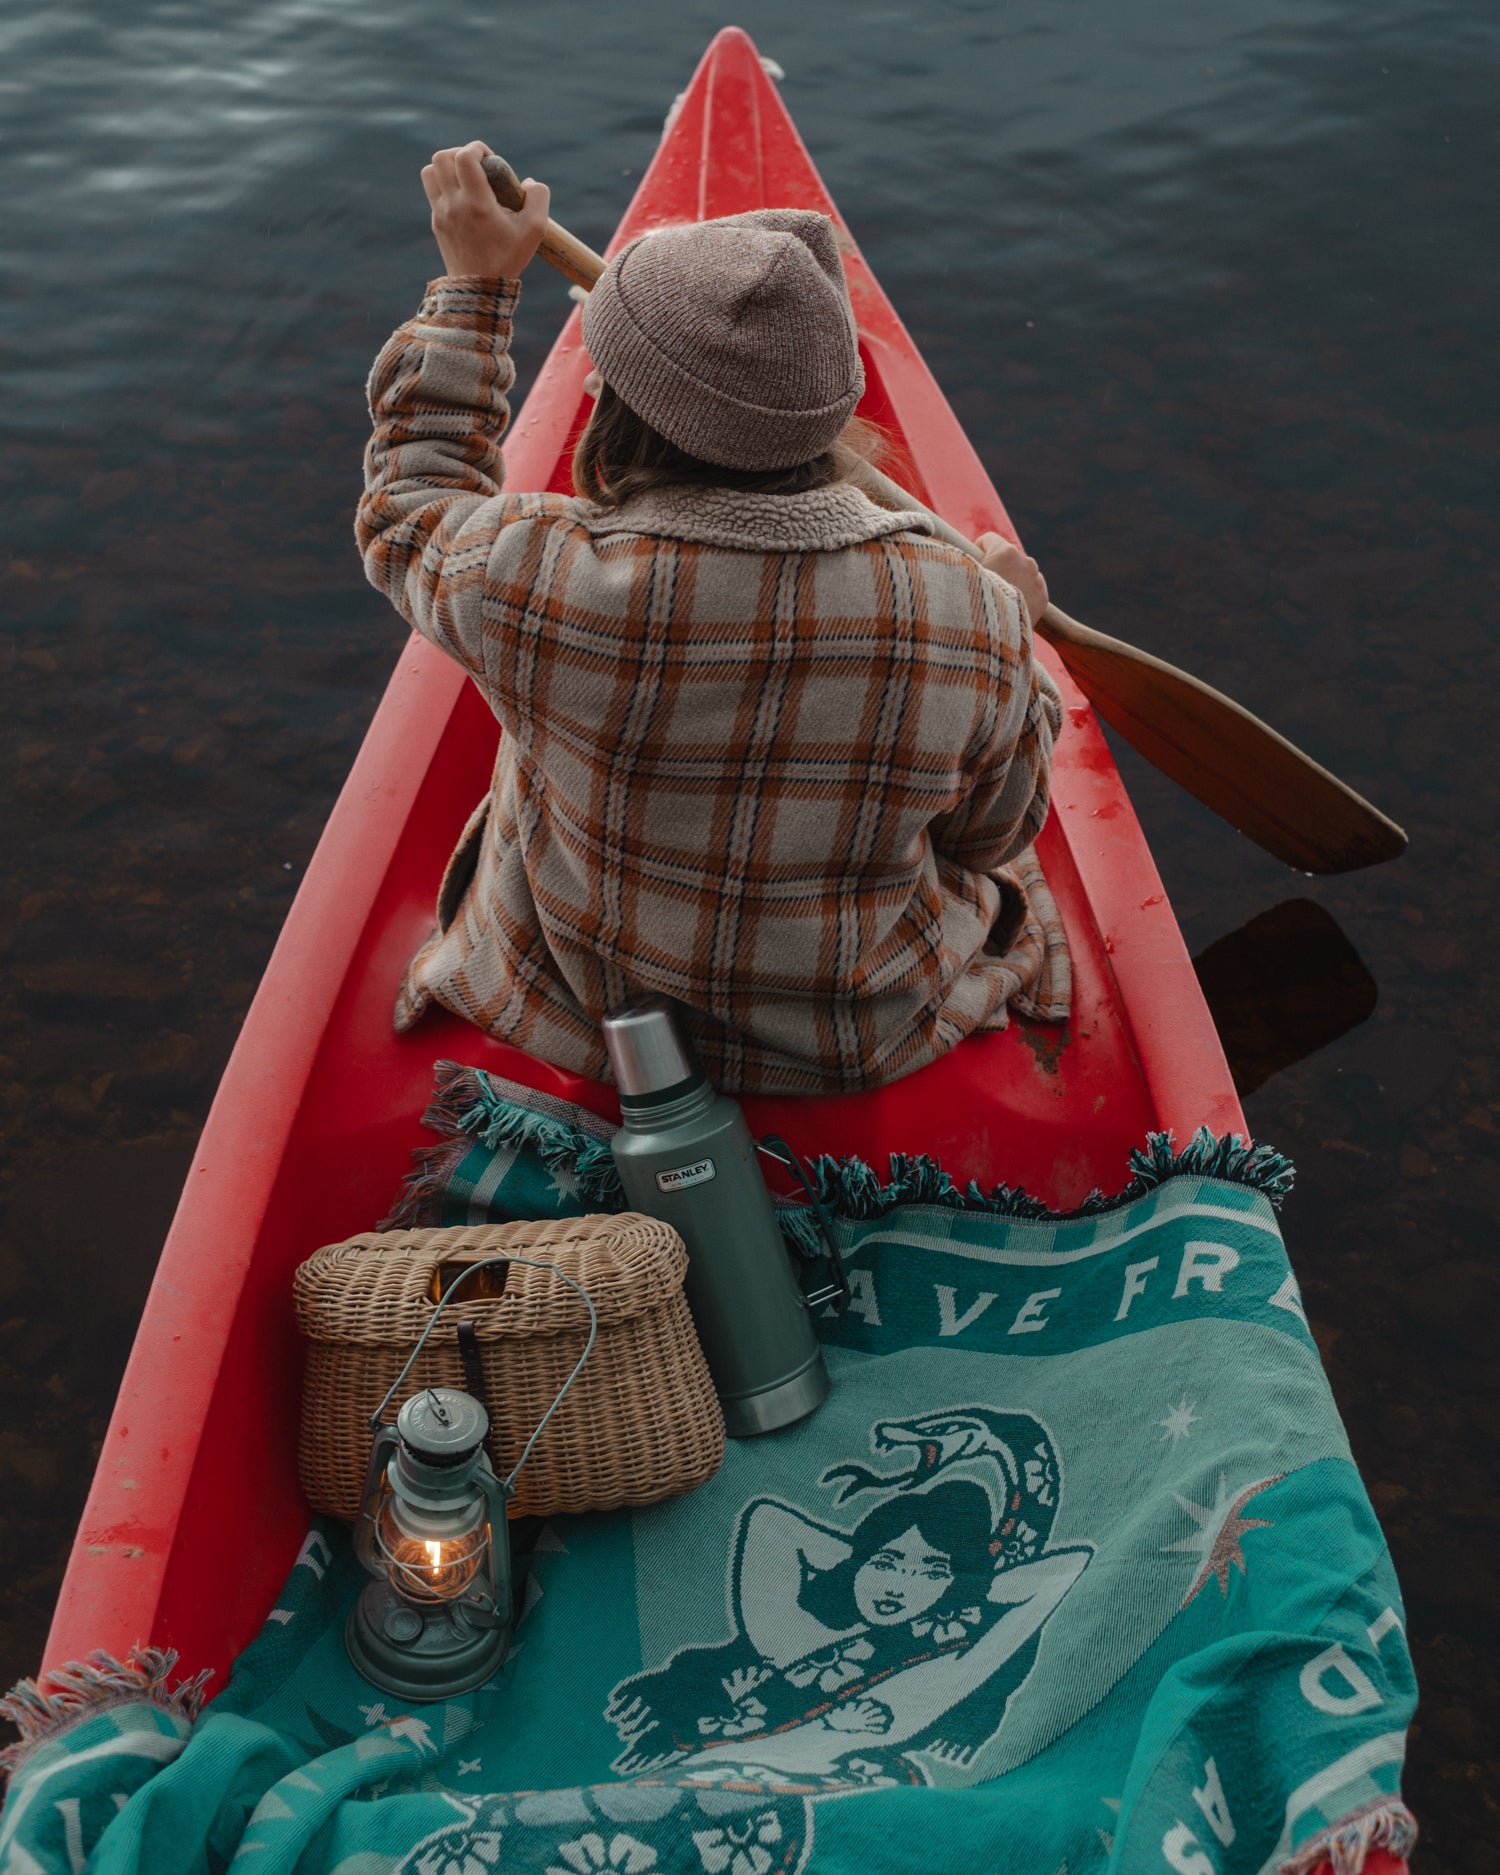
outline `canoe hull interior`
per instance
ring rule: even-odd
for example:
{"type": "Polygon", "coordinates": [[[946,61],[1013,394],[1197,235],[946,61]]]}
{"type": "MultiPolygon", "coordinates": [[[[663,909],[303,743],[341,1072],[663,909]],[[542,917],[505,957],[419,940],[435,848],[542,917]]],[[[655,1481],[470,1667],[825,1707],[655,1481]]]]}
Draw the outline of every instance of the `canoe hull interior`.
{"type": "MultiPolygon", "coordinates": [[[[615,1115],[609,1090],[546,1066],[438,1011],[405,1038],[390,1027],[400,969],[427,932],[446,855],[489,778],[498,730],[479,694],[439,653],[415,638],[407,646],[322,839],[222,1081],[150,1294],[61,1593],[45,1664],[147,1641],[179,1649],[183,1671],[226,1667],[266,1617],[308,1528],[294,1465],[302,1363],[291,1307],[291,1272],[316,1247],[368,1227],[388,1209],[416,1146],[435,1059],[456,1057],[615,1115]]],[[[965,1043],[947,1059],[870,1095],[746,1101],[752,1127],[781,1132],[800,1150],[859,1154],[882,1171],[889,1151],[931,1152],[956,1175],[1022,1185],[1059,1206],[1123,1182],[1127,1153],[1153,1129],[1244,1129],[1232,1082],[1172,913],[1093,712],[1045,650],[1065,694],[1067,720],[1054,771],[1054,810],[1039,847],[1074,947],[1076,1013],[1066,1031],[1023,1025],[965,1043]]],[[[837,214],[748,38],[730,29],[715,39],[615,241],[666,222],[793,202],[837,214]]],[[[864,409],[894,437],[893,472],[969,535],[1010,524],[980,461],[851,239],[845,252],[870,386],[864,409]]],[[[506,442],[511,486],[567,488],[570,445],[583,419],[586,362],[574,313],[506,442]]]]}

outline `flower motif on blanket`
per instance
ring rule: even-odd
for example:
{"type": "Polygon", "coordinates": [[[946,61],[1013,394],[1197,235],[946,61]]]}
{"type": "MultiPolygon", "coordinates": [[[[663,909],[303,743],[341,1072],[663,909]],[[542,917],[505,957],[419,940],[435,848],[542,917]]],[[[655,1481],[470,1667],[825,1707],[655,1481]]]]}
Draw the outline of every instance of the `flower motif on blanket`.
{"type": "Polygon", "coordinates": [[[773,1865],[786,1875],[805,1869],[812,1841],[812,1812],[805,1799],[753,1790],[622,1784],[510,1797],[474,1798],[469,1820],[452,1822],[414,1846],[391,1875],[496,1875],[497,1870],[526,1870],[538,1875],[662,1875],[662,1871],[702,1871],[702,1875],[769,1875],[773,1865]]]}

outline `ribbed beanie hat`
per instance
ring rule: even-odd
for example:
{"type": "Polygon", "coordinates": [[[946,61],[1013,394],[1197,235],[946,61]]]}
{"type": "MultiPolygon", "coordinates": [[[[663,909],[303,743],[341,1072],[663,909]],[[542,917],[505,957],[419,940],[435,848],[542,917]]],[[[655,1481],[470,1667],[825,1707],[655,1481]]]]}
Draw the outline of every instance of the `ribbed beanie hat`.
{"type": "Polygon", "coordinates": [[[584,344],[605,381],[632,410],[676,446],[708,463],[749,470],[787,468],[815,458],[832,446],[854,410],[865,384],[833,223],[818,211],[765,209],[639,236],[614,257],[584,303],[584,344]]]}

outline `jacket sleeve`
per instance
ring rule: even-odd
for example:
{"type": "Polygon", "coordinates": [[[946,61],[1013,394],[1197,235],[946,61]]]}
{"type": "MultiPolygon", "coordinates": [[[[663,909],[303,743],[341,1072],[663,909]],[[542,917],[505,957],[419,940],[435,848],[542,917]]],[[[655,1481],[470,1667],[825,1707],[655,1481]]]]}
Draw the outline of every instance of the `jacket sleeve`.
{"type": "Polygon", "coordinates": [[[986,575],[1001,592],[1005,643],[1011,676],[1008,697],[995,696],[993,707],[984,713],[977,741],[965,763],[969,786],[965,799],[931,827],[936,852],[978,873],[991,872],[1031,846],[1046,820],[1050,798],[1049,783],[1052,752],[1062,724],[1062,699],[1053,678],[1034,657],[1032,635],[1018,592],[992,575],[986,575]]]}
{"type": "Polygon", "coordinates": [[[365,490],[357,511],[356,535],[368,579],[391,599],[407,622],[477,677],[484,672],[482,602],[489,556],[499,530],[519,515],[520,498],[502,498],[503,464],[499,443],[511,415],[506,395],[515,380],[509,347],[520,281],[446,276],[431,283],[416,317],[401,326],[384,345],[370,374],[368,393],[373,432],[365,454],[365,490]]]}

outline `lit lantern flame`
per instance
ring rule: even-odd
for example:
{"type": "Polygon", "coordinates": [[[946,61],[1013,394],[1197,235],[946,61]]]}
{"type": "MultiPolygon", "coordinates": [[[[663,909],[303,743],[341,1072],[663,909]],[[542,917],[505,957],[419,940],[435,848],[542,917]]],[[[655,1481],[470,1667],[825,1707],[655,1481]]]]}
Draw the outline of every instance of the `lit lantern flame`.
{"type": "Polygon", "coordinates": [[[415,1535],[402,1528],[400,1509],[393,1497],[387,1497],[377,1518],[377,1550],[388,1567],[393,1585],[413,1599],[442,1601],[461,1597],[479,1572],[488,1550],[489,1536],[487,1523],[466,1534],[445,1540],[415,1535]]]}

